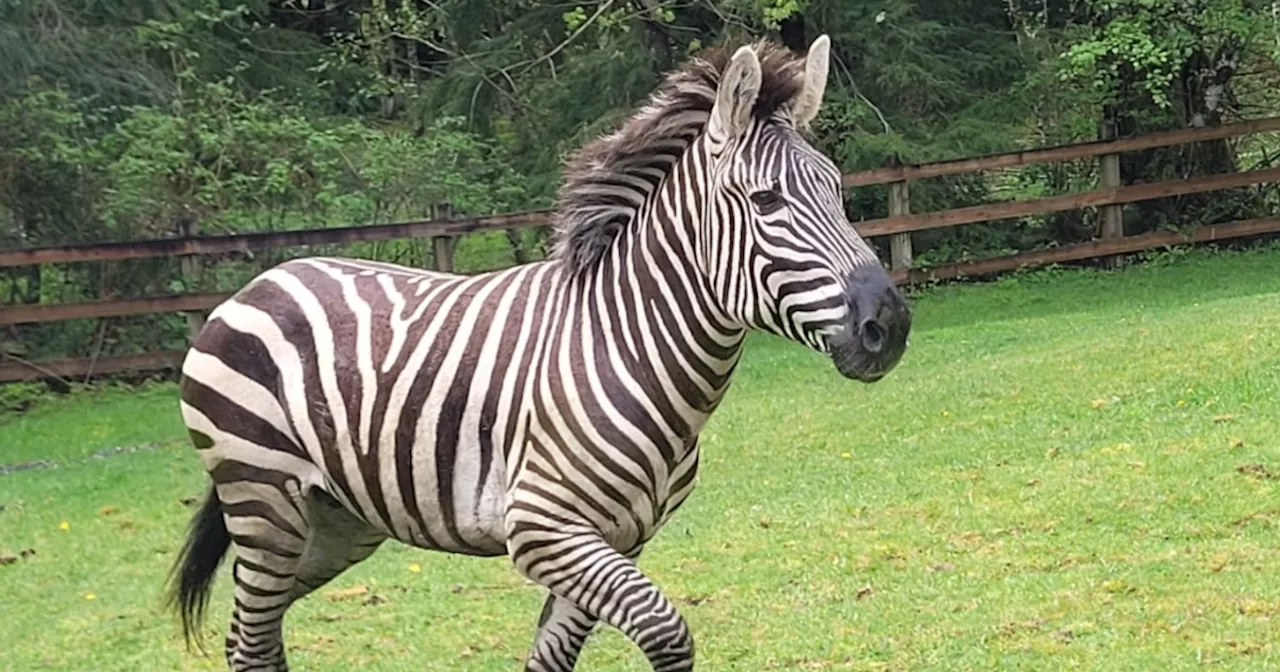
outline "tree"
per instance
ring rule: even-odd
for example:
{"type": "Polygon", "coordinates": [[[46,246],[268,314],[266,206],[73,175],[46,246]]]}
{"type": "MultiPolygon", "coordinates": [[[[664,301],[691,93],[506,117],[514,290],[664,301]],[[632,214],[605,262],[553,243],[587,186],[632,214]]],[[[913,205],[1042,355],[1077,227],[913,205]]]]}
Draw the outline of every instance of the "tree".
{"type": "MultiPolygon", "coordinates": [[[[1056,17],[1069,40],[1059,65],[1060,80],[1097,105],[1100,137],[1130,136],[1162,129],[1213,126],[1242,116],[1237,86],[1241,77],[1264,77],[1276,82],[1273,46],[1278,27],[1272,7],[1248,0],[1084,0],[1056,17]]],[[[1122,179],[1129,183],[1229,172],[1236,169],[1236,156],[1228,140],[1217,140],[1186,147],[1163,148],[1131,153],[1121,160],[1122,179]]],[[[1184,222],[1194,223],[1249,216],[1262,205],[1243,191],[1228,199],[1221,194],[1185,196],[1135,204],[1134,226],[1142,229],[1184,222]]],[[[1055,17],[1046,17],[1043,22],[1052,25],[1055,17]]]]}

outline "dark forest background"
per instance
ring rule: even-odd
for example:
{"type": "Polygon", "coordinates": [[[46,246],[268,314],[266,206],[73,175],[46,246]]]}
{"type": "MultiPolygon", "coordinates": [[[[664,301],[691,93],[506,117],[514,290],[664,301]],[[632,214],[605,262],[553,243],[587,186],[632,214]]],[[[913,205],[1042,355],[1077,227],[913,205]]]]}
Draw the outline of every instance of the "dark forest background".
{"type": "MultiPolygon", "coordinates": [[[[548,206],[565,156],[623,119],[667,71],[701,48],[770,36],[800,50],[820,33],[832,35],[834,63],[825,107],[815,129],[817,142],[845,170],[873,168],[892,160],[915,162],[1235,121],[1280,112],[1280,20],[1272,2],[1214,0],[611,0],[596,3],[494,0],[0,0],[0,247],[45,246],[172,236],[190,220],[205,234],[421,219],[442,201],[464,216],[548,206]]],[[[234,287],[290,250],[271,255],[214,260],[193,288],[170,259],[0,270],[0,302],[7,304],[88,300],[234,287]]],[[[35,325],[0,333],[0,350],[19,357],[78,356],[183,347],[186,330],[179,315],[35,325]]],[[[932,263],[1085,240],[1097,233],[1096,213],[1077,211],[917,234],[917,264],[932,263]]],[[[1081,162],[918,183],[911,190],[914,211],[1088,190],[1098,183],[1095,163],[1081,162]]],[[[1125,183],[1150,182],[1268,165],[1277,149],[1273,137],[1129,153],[1120,166],[1125,183]]],[[[1275,210],[1265,189],[1148,201],[1125,208],[1127,233],[1252,217],[1275,210]]],[[[530,260],[546,253],[545,231],[464,239],[459,261],[474,270],[530,260]]],[[[414,264],[428,263],[431,245],[423,241],[360,245],[342,252],[414,264]]],[[[885,188],[866,188],[848,193],[849,217],[867,220],[887,213],[885,188]]]]}

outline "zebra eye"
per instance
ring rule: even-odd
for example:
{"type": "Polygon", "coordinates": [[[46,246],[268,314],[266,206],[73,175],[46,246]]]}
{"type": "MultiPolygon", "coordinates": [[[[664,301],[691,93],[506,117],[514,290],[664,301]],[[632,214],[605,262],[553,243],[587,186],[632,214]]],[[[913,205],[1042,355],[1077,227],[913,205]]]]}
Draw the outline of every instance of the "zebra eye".
{"type": "Polygon", "coordinates": [[[779,192],[775,189],[770,189],[751,193],[750,198],[762,215],[767,215],[772,214],[785,206],[785,200],[779,192]]]}

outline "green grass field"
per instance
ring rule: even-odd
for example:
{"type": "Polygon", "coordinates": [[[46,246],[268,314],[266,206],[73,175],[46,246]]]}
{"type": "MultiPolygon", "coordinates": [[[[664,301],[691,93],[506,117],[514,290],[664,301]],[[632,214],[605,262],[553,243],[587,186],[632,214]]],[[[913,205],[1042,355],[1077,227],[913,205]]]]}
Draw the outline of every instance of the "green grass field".
{"type": "MultiPolygon", "coordinates": [[[[937,288],[915,298],[916,327],[911,348],[897,372],[873,387],[845,381],[821,357],[775,339],[754,338],[729,398],[706,431],[701,485],[687,505],[650,547],[640,564],[679,605],[694,628],[702,670],[1091,670],[1276,669],[1280,664],[1280,441],[1275,424],[1280,396],[1280,249],[1247,253],[1193,254],[1114,273],[1064,272],[1018,276],[988,285],[937,288]]],[[[203,494],[206,479],[183,437],[173,385],[74,395],[0,422],[0,465],[46,458],[59,466],[0,475],[0,556],[36,552],[0,568],[0,668],[147,672],[224,669],[217,649],[230,604],[227,576],[221,575],[211,608],[207,659],[185,654],[174,619],[161,611],[163,581],[192,510],[183,500],[203,494]],[[101,458],[93,453],[114,447],[141,448],[101,458]]],[[[389,543],[372,558],[295,607],[286,626],[295,670],[516,670],[529,645],[542,595],[499,559],[486,560],[433,554],[389,543]]],[[[579,669],[641,671],[649,668],[617,632],[601,630],[590,642],[579,669]]]]}

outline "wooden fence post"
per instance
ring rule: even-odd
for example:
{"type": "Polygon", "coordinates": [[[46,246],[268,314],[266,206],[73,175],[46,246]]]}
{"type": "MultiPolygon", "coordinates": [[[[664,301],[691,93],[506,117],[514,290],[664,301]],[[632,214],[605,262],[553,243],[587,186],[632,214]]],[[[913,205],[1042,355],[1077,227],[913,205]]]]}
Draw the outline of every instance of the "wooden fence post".
{"type": "MultiPolygon", "coordinates": [[[[193,254],[180,256],[180,268],[185,287],[189,290],[200,290],[202,283],[202,259],[200,255],[193,254]]],[[[203,311],[185,311],[185,315],[187,323],[189,343],[193,344],[204,327],[206,316],[203,311]]],[[[199,220],[192,216],[183,216],[178,223],[178,232],[181,238],[195,237],[199,231],[199,220]]]]}
{"type": "MultiPolygon", "coordinates": [[[[908,270],[912,267],[913,257],[912,238],[910,232],[895,234],[891,237],[891,270],[908,270]]],[[[890,217],[910,214],[909,193],[909,182],[905,181],[889,183],[889,196],[888,201],[890,217]]]]}
{"type": "MultiPolygon", "coordinates": [[[[913,254],[911,232],[890,235],[890,269],[894,271],[907,271],[911,268],[913,254]]],[[[892,217],[910,214],[909,195],[909,182],[905,180],[888,182],[888,216],[892,217]]],[[[901,158],[896,153],[889,156],[884,163],[885,168],[898,168],[902,166],[901,158]]]]}
{"type": "MultiPolygon", "coordinates": [[[[433,236],[433,253],[435,270],[443,272],[454,272],[454,253],[456,246],[457,236],[433,236]]],[[[452,209],[450,203],[438,203],[432,207],[432,220],[443,220],[452,218],[452,209]]]]}
{"type": "MultiPolygon", "coordinates": [[[[1100,232],[1102,239],[1112,239],[1124,237],[1123,224],[1123,205],[1115,204],[1102,206],[1100,210],[1101,223],[1100,232]]],[[[1100,187],[1105,190],[1114,190],[1122,186],[1118,153],[1100,155],[1100,187]]],[[[1103,134],[1105,140],[1114,140],[1116,135],[1114,121],[1107,119],[1103,125],[1103,134]]],[[[1107,257],[1104,261],[1105,266],[1114,267],[1118,265],[1120,257],[1107,257]]]]}
{"type": "MultiPolygon", "coordinates": [[[[1124,235],[1123,230],[1122,205],[1104,205],[1101,210],[1102,218],[1101,234],[1103,238],[1118,238],[1124,235]]],[[[1108,154],[1100,157],[1100,179],[1102,188],[1110,190],[1121,187],[1121,180],[1118,154],[1108,154]]]]}

